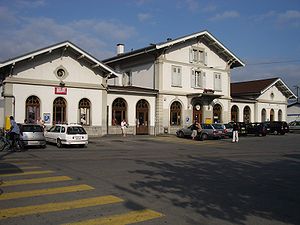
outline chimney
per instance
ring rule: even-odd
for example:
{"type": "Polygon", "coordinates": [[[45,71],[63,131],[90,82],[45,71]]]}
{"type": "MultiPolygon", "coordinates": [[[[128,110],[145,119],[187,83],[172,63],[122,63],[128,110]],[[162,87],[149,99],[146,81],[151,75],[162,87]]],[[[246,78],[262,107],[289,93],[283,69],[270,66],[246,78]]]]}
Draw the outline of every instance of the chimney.
{"type": "Polygon", "coordinates": [[[124,44],[117,44],[117,55],[123,54],[124,52],[124,48],[125,48],[124,44]]]}

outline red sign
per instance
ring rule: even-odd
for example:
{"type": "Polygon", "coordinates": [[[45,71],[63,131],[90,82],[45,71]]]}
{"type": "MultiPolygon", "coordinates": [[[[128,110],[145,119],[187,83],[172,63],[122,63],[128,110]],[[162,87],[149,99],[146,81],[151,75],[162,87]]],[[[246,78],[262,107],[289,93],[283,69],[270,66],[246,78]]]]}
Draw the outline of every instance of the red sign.
{"type": "Polygon", "coordinates": [[[65,87],[55,87],[55,94],[57,94],[66,95],[67,93],[67,88],[65,87]]]}

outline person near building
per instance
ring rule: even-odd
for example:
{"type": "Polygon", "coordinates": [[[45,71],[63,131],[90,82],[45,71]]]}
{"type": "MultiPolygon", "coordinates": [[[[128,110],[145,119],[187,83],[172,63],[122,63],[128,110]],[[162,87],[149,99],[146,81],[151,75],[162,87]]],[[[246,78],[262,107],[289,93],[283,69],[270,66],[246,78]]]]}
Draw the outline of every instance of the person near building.
{"type": "Polygon", "coordinates": [[[15,121],[13,116],[10,116],[10,130],[9,134],[11,142],[12,150],[16,150],[20,151],[22,146],[20,144],[20,129],[16,122],[15,121]]]}
{"type": "Polygon", "coordinates": [[[233,142],[238,142],[239,140],[238,134],[238,130],[239,128],[237,123],[235,121],[233,124],[233,137],[232,142],[235,143],[233,142]]]}
{"type": "Polygon", "coordinates": [[[121,123],[121,128],[122,134],[125,138],[126,134],[126,129],[128,125],[125,119],[123,119],[121,123]]]}
{"type": "Polygon", "coordinates": [[[199,123],[196,121],[195,121],[192,126],[191,129],[192,129],[192,133],[191,136],[193,140],[194,140],[199,132],[201,132],[202,129],[200,123],[199,123]]]}

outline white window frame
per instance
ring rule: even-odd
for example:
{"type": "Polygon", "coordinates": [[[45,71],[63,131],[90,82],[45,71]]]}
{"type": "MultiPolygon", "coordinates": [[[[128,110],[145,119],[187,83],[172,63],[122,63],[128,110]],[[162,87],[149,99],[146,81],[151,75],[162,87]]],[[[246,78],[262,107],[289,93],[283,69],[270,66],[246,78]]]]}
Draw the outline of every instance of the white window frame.
{"type": "Polygon", "coordinates": [[[194,88],[198,88],[205,89],[206,85],[206,73],[204,71],[198,70],[192,70],[191,77],[191,87],[194,88]]]}
{"type": "Polygon", "coordinates": [[[172,65],[171,70],[172,70],[171,75],[171,86],[174,87],[182,87],[182,67],[180,66],[176,66],[172,65]]]}
{"type": "Polygon", "coordinates": [[[193,46],[190,50],[190,62],[193,63],[200,64],[198,63],[202,64],[207,65],[207,53],[206,53],[204,48],[194,47],[193,46]]]}
{"type": "Polygon", "coordinates": [[[215,71],[214,76],[214,90],[218,91],[222,91],[222,78],[221,73],[216,73],[215,71]]]}

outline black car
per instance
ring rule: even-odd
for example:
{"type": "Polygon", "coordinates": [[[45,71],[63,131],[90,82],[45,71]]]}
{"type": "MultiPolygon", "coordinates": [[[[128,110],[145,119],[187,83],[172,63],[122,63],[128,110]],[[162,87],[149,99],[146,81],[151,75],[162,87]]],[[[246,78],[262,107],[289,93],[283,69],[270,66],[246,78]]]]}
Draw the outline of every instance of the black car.
{"type": "MultiPolygon", "coordinates": [[[[247,135],[246,127],[246,123],[244,122],[236,122],[236,123],[238,126],[238,131],[239,135],[244,136],[242,135],[247,135]]],[[[233,122],[228,123],[231,125],[232,125],[235,123],[233,122]]]]}
{"type": "Polygon", "coordinates": [[[267,131],[267,133],[274,134],[279,134],[284,135],[284,134],[289,132],[289,126],[286,122],[282,121],[270,121],[266,122],[263,122],[263,124],[265,124],[267,131]]]}
{"type": "Polygon", "coordinates": [[[246,126],[246,133],[249,134],[253,134],[257,136],[266,136],[267,132],[267,128],[265,124],[263,123],[247,123],[246,126]]]}

